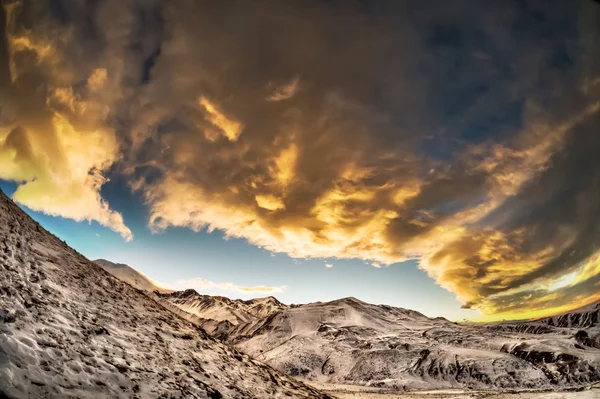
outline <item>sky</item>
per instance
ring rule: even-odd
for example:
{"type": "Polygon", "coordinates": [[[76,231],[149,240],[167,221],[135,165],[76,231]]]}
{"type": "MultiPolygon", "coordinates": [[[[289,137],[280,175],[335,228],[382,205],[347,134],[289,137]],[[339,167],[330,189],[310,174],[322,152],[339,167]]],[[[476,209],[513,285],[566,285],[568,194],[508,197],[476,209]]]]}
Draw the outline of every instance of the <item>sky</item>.
{"type": "Polygon", "coordinates": [[[23,1],[3,1],[0,22],[0,187],[42,224],[90,259],[101,258],[131,265],[164,287],[244,298],[272,295],[287,303],[304,303],[353,296],[371,303],[385,303],[452,319],[493,320],[546,316],[579,307],[600,299],[600,88],[600,5],[590,0],[565,1],[237,1],[203,2],[188,0],[23,1]]]}

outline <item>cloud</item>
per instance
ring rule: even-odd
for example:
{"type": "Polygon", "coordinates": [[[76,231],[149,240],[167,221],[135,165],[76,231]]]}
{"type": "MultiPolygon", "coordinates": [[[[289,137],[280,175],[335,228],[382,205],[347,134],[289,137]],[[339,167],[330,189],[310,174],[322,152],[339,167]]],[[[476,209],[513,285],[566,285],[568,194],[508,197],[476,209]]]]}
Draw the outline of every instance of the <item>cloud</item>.
{"type": "Polygon", "coordinates": [[[199,100],[199,104],[206,110],[206,118],[216,127],[221,130],[226,138],[231,141],[236,141],[241,133],[243,128],[242,124],[225,116],[217,107],[214,103],[202,96],[199,100]]]}
{"type": "Polygon", "coordinates": [[[333,268],[333,264],[329,263],[325,263],[325,267],[328,268],[333,268]]]}
{"type": "Polygon", "coordinates": [[[441,286],[453,292],[465,305],[493,317],[525,317],[568,309],[597,299],[597,245],[600,241],[599,140],[594,130],[600,121],[599,7],[590,2],[523,6],[517,3],[481,4],[435,2],[427,8],[391,1],[372,6],[357,2],[336,7],[324,4],[298,9],[284,2],[209,6],[200,2],[105,2],[97,9],[82,6],[51,12],[42,4],[12,20],[5,29],[12,55],[3,67],[2,116],[2,176],[34,187],[19,198],[49,213],[98,221],[129,237],[121,217],[99,196],[101,186],[112,173],[126,176],[149,208],[149,227],[157,233],[172,226],[223,231],[227,237],[239,237],[268,251],[303,258],[361,259],[376,268],[413,258],[441,286]]]}
{"type": "Polygon", "coordinates": [[[75,39],[66,32],[64,36],[53,36],[61,31],[60,27],[47,22],[30,30],[24,29],[19,25],[35,11],[18,2],[8,2],[0,16],[5,21],[4,44],[0,50],[9,65],[0,78],[0,89],[4,94],[0,100],[0,178],[17,182],[18,186],[13,196],[16,201],[36,211],[72,219],[95,221],[119,233],[129,242],[134,236],[125,225],[121,214],[111,209],[108,204],[100,195],[100,189],[106,180],[104,174],[119,157],[119,147],[114,128],[107,121],[111,102],[105,91],[114,87],[114,76],[103,68],[96,68],[84,62],[66,57],[69,42],[75,39]]]}
{"type": "MultiPolygon", "coordinates": [[[[544,36],[545,26],[565,17],[549,8],[537,10],[544,15],[543,23],[532,20],[528,34],[513,42],[516,33],[505,28],[494,13],[471,9],[464,15],[443,7],[411,15],[412,20],[424,20],[422,27],[410,23],[389,42],[380,39],[387,26],[398,26],[382,13],[371,21],[359,10],[348,9],[344,22],[349,26],[360,26],[361,39],[353,40],[355,33],[340,26],[339,36],[359,44],[350,53],[326,29],[327,8],[303,17],[313,22],[310,29],[283,6],[270,9],[271,18],[256,24],[266,31],[278,31],[285,25],[291,36],[273,39],[264,48],[255,65],[269,65],[268,73],[243,61],[247,56],[246,29],[254,29],[254,24],[233,28],[237,33],[218,45],[202,41],[229,21],[225,18],[200,26],[174,8],[170,23],[177,34],[163,45],[165,52],[156,65],[155,86],[169,89],[161,93],[169,102],[187,91],[228,93],[211,97],[216,104],[226,102],[229,113],[244,122],[244,134],[234,143],[216,143],[193,132],[207,130],[195,117],[180,115],[184,129],[165,139],[173,153],[161,159],[162,178],[143,188],[151,211],[150,225],[159,231],[172,225],[223,230],[228,236],[241,237],[272,252],[283,252],[298,258],[360,258],[377,267],[412,258],[418,259],[421,267],[442,286],[454,292],[466,305],[490,314],[510,311],[517,317],[531,305],[521,300],[521,308],[508,306],[503,298],[515,289],[531,289],[548,283],[590,255],[594,238],[580,232],[593,230],[569,221],[581,218],[572,212],[563,218],[553,217],[563,205],[589,215],[595,213],[592,170],[600,170],[590,162],[586,171],[570,172],[585,177],[577,187],[564,178],[572,159],[592,159],[591,150],[599,145],[588,131],[598,118],[598,91],[591,92],[597,71],[591,45],[579,53],[571,51],[567,57],[581,57],[577,67],[555,63],[563,50],[544,36]],[[285,81],[286,65],[293,65],[294,73],[303,76],[303,93],[286,106],[284,101],[261,102],[254,96],[266,82],[285,81]],[[230,60],[219,51],[222,45],[239,55],[237,67],[221,80],[208,69],[194,76],[186,73],[187,65],[201,65],[195,55],[201,47],[213,65],[228,65],[230,60]],[[450,80],[428,81],[418,71],[422,63],[429,65],[437,76],[457,75],[450,80]],[[475,30],[507,52],[491,53],[475,41],[475,30]],[[311,43],[298,52],[295,34],[304,34],[302,41],[311,43]],[[380,88],[370,79],[383,76],[387,86],[380,88]],[[178,86],[176,76],[187,76],[186,87],[178,86]],[[170,59],[171,49],[187,50],[170,59]],[[535,65],[550,65],[542,74],[535,65]],[[277,65],[276,59],[286,59],[285,65],[277,65]],[[178,148],[184,136],[186,149],[178,148]],[[508,109],[516,109],[512,114],[502,115],[508,109]],[[568,258],[570,251],[581,255],[568,258]]],[[[298,87],[295,82],[276,88],[269,99],[284,99],[298,87]]],[[[528,14],[507,6],[497,10],[508,18],[531,18],[528,14]]],[[[577,15],[567,12],[570,23],[578,24],[577,15]]]]}
{"type": "Polygon", "coordinates": [[[281,199],[271,195],[257,195],[255,198],[258,206],[264,209],[274,211],[280,209],[284,209],[285,206],[281,199]]]}
{"type": "Polygon", "coordinates": [[[268,101],[281,101],[289,99],[296,95],[299,89],[299,78],[295,77],[292,81],[286,84],[275,89],[267,98],[268,101]]]}
{"type": "Polygon", "coordinates": [[[547,284],[530,285],[508,291],[499,296],[484,299],[480,305],[483,309],[485,314],[494,316],[484,316],[481,320],[492,319],[512,319],[516,311],[524,318],[536,318],[548,316],[585,306],[600,299],[600,294],[597,290],[600,280],[600,255],[596,254],[580,264],[573,271],[559,277],[547,284]],[[527,303],[527,307],[523,307],[523,303],[527,303]]]}
{"type": "Polygon", "coordinates": [[[206,279],[198,278],[190,278],[186,279],[178,280],[174,282],[161,285],[166,288],[174,290],[183,290],[192,288],[201,293],[207,291],[225,291],[248,295],[271,295],[283,293],[288,287],[284,285],[271,287],[269,286],[242,286],[227,282],[218,283],[206,279]]]}

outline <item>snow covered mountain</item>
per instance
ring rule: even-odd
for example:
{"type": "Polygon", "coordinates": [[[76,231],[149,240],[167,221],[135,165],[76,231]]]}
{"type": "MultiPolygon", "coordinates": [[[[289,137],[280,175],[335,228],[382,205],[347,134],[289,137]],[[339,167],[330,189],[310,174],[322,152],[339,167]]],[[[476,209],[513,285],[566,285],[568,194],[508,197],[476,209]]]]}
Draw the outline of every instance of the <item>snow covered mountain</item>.
{"type": "Polygon", "coordinates": [[[151,292],[156,291],[167,293],[172,291],[158,286],[151,280],[143,274],[132,267],[128,265],[114,263],[104,259],[96,259],[94,262],[105,270],[121,280],[140,290],[151,292]]]}
{"type": "Polygon", "coordinates": [[[323,398],[327,396],[284,375],[217,341],[190,323],[171,312],[143,293],[122,282],[66,245],[31,219],[0,191],[0,398],[269,398],[274,397],[323,398]]]}

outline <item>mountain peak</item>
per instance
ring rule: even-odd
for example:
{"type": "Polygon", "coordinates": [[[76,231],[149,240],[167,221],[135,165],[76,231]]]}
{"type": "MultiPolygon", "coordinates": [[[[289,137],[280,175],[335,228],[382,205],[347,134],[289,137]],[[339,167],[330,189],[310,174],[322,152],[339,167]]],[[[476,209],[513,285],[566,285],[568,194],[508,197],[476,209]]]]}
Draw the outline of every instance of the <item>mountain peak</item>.
{"type": "Polygon", "coordinates": [[[270,303],[277,305],[283,305],[278,299],[273,296],[269,296],[265,297],[259,298],[253,298],[248,300],[242,301],[247,304],[270,303]]]}
{"type": "Polygon", "coordinates": [[[316,302],[319,304],[332,304],[330,305],[343,304],[348,305],[353,307],[358,306],[369,305],[369,304],[358,299],[350,296],[351,297],[345,297],[337,299],[332,301],[326,302],[316,302]]]}
{"type": "Polygon", "coordinates": [[[178,296],[183,297],[200,296],[200,294],[194,289],[187,289],[183,291],[180,291],[178,296]]]}
{"type": "Polygon", "coordinates": [[[340,301],[347,302],[362,303],[366,303],[360,300],[355,297],[349,296],[351,297],[345,297],[338,300],[340,301]]]}

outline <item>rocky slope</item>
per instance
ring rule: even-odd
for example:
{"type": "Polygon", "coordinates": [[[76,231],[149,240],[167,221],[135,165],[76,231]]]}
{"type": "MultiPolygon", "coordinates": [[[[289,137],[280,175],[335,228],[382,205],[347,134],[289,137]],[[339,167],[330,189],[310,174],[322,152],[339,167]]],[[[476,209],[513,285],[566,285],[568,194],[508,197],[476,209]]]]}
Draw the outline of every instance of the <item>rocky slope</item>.
{"type": "Polygon", "coordinates": [[[96,259],[94,262],[105,270],[121,280],[140,290],[151,292],[158,291],[164,293],[168,293],[173,291],[158,286],[146,276],[132,267],[126,264],[114,263],[104,259],[96,259]]]}
{"type": "Polygon", "coordinates": [[[201,295],[192,290],[167,295],[155,293],[177,309],[189,312],[190,320],[236,348],[290,375],[326,383],[362,385],[395,389],[471,388],[478,389],[552,389],[558,387],[581,387],[600,381],[600,325],[598,321],[599,303],[566,314],[534,321],[493,323],[481,325],[457,324],[442,318],[431,319],[418,312],[384,305],[372,305],[353,298],[346,298],[330,302],[288,306],[277,302],[264,313],[251,315],[245,307],[245,303],[263,303],[264,299],[245,302],[201,295]]]}
{"type": "Polygon", "coordinates": [[[600,302],[597,302],[580,309],[555,316],[545,318],[538,320],[538,322],[557,327],[568,328],[576,328],[583,329],[600,325],[600,302]]]}
{"type": "Polygon", "coordinates": [[[0,398],[248,398],[293,397],[316,398],[325,396],[316,390],[306,386],[218,342],[190,323],[177,316],[141,292],[122,282],[82,256],[43,229],[0,192],[0,398]]]}
{"type": "Polygon", "coordinates": [[[198,325],[210,333],[221,336],[236,326],[254,322],[288,307],[273,297],[260,298],[244,301],[239,299],[235,300],[220,296],[202,295],[192,289],[170,293],[153,292],[153,297],[160,303],[198,325]]]}
{"type": "Polygon", "coordinates": [[[571,320],[567,327],[551,327],[547,321],[512,323],[513,329],[484,325],[461,325],[441,318],[431,319],[417,312],[388,306],[367,304],[354,298],[346,298],[337,301],[304,305],[287,308],[260,320],[236,326],[228,330],[228,341],[244,352],[291,375],[329,383],[355,384],[403,389],[464,388],[488,389],[493,388],[521,388],[544,389],[586,385],[600,380],[599,325],[587,322],[574,324],[574,320],[589,320],[591,316],[563,315],[556,320],[571,320]]]}

